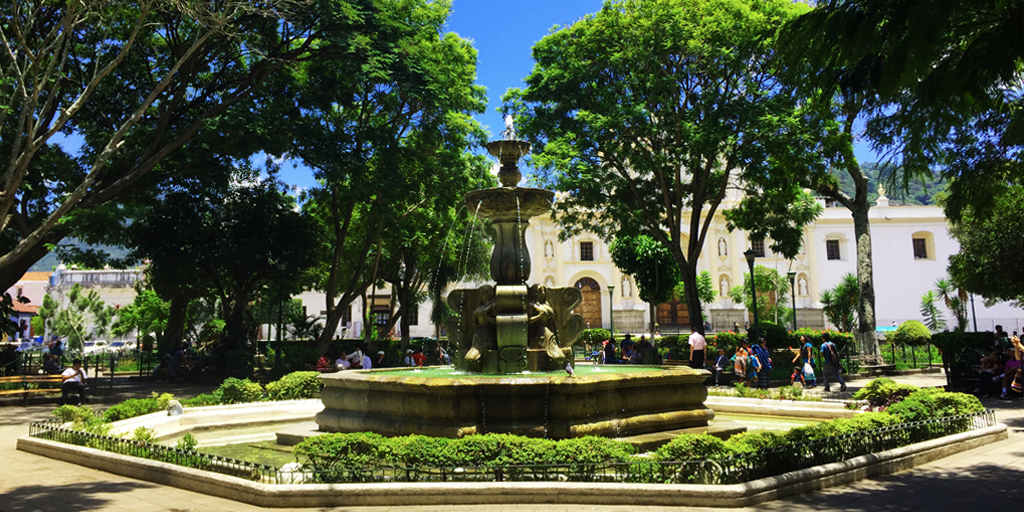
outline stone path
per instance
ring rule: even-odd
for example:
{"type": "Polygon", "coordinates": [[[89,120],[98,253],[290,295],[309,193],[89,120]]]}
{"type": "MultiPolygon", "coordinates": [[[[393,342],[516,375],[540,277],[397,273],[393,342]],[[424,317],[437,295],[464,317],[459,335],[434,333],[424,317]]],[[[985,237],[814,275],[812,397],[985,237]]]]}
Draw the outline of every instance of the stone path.
{"type": "MultiPolygon", "coordinates": [[[[22,452],[15,450],[16,438],[27,433],[27,423],[49,417],[54,406],[0,407],[0,512],[45,511],[216,512],[220,511],[295,510],[329,512],[353,511],[364,512],[475,512],[480,510],[522,512],[576,512],[679,511],[732,510],[750,512],[832,511],[902,511],[1021,510],[1024,503],[1024,404],[1021,400],[1007,401],[987,399],[984,405],[995,409],[999,421],[1011,427],[1010,439],[982,447],[905,472],[769,503],[748,509],[712,509],[687,507],[681,502],[678,507],[606,507],[587,505],[456,506],[376,507],[345,507],[329,509],[266,509],[169,487],[134,480],[22,452]]],[[[154,390],[188,396],[209,391],[208,387],[145,383],[137,386],[136,396],[143,396],[154,390]]],[[[937,386],[945,383],[941,374],[896,377],[898,381],[921,386],[937,386]]]]}

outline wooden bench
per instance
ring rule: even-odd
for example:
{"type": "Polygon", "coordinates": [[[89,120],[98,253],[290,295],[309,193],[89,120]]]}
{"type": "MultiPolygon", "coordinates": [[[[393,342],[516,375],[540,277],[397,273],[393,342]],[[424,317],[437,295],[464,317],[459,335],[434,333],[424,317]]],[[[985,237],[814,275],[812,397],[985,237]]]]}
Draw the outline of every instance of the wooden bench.
{"type": "Polygon", "coordinates": [[[34,395],[53,393],[60,393],[63,380],[61,375],[23,375],[17,376],[0,377],[0,385],[13,384],[19,387],[15,389],[0,390],[0,396],[15,395],[20,395],[24,400],[24,404],[27,405],[28,397],[34,395]],[[56,387],[48,387],[52,385],[56,387]]]}

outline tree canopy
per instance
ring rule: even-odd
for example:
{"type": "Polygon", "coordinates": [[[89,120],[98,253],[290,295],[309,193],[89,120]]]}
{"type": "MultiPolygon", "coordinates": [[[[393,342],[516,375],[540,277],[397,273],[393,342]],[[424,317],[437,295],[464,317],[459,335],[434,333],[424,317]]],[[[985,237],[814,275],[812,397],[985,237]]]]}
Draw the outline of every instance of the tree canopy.
{"type": "Polygon", "coordinates": [[[1021,249],[1020,241],[1024,235],[1024,186],[1018,185],[1009,188],[1006,194],[994,198],[989,215],[979,215],[973,207],[966,208],[959,222],[953,223],[949,231],[960,245],[958,253],[950,256],[949,271],[952,279],[968,291],[989,299],[1021,302],[1024,297],[1024,277],[1020,271],[1024,266],[1024,253],[1021,249]]]}
{"type": "Polygon", "coordinates": [[[816,120],[808,117],[775,76],[770,57],[777,30],[807,7],[787,1],[707,0],[607,1],[599,12],[549,34],[536,44],[532,52],[536,63],[523,91],[513,91],[505,98],[519,117],[521,132],[531,139],[537,152],[533,160],[547,186],[564,192],[555,205],[564,238],[585,229],[609,239],[619,236],[647,233],[671,251],[683,277],[692,330],[704,330],[698,294],[696,264],[713,218],[732,187],[742,189],[746,197],[736,208],[754,207],[760,214],[736,218],[746,229],[770,236],[778,253],[797,254],[804,217],[790,215],[788,210],[805,199],[793,172],[821,171],[816,120]]]}
{"type": "Polygon", "coordinates": [[[260,143],[275,133],[266,130],[248,102],[272,74],[301,60],[326,56],[316,44],[330,33],[357,38],[358,32],[344,30],[342,19],[352,15],[350,2],[259,2],[229,0],[207,3],[148,0],[127,3],[98,1],[56,2],[37,0],[4,3],[0,50],[5,56],[0,72],[0,150],[5,156],[0,183],[0,282],[9,287],[52,246],[70,234],[118,227],[120,202],[171,176],[194,172],[212,160],[243,160],[258,151],[260,143]],[[69,154],[56,142],[63,136],[83,142],[77,155],[69,154]],[[180,158],[179,149],[191,145],[189,159],[180,158]]]}
{"type": "Polygon", "coordinates": [[[783,37],[782,52],[808,60],[810,67],[797,69],[808,86],[827,92],[836,87],[868,99],[876,109],[865,131],[876,149],[890,153],[906,171],[903,175],[905,184],[914,176],[931,175],[937,167],[950,182],[950,195],[945,205],[948,217],[958,220],[961,210],[971,204],[977,213],[987,211],[989,199],[1024,178],[1022,87],[1024,72],[1024,45],[1008,43],[1019,40],[1024,3],[1018,0],[827,0],[789,25],[783,37]]]}

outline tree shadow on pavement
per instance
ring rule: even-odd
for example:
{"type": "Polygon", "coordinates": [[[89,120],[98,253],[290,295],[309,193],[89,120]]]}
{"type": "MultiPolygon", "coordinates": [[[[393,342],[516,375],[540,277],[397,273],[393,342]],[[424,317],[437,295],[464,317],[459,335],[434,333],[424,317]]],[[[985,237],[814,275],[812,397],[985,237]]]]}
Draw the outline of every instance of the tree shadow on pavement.
{"type": "Polygon", "coordinates": [[[877,512],[926,510],[930,512],[956,511],[977,509],[982,502],[984,510],[1016,510],[1024,500],[1024,471],[1007,467],[997,463],[985,463],[963,468],[923,468],[854,483],[848,486],[832,488],[763,504],[757,507],[759,511],[824,510],[877,512]]]}
{"type": "MultiPolygon", "coordinates": [[[[111,494],[128,492],[142,488],[153,488],[158,486],[143,482],[90,482],[56,486],[36,485],[27,485],[0,492],[0,503],[5,511],[29,510],[34,511],[92,511],[104,509],[114,498],[111,494]]],[[[6,487],[12,482],[4,482],[6,487]]]]}

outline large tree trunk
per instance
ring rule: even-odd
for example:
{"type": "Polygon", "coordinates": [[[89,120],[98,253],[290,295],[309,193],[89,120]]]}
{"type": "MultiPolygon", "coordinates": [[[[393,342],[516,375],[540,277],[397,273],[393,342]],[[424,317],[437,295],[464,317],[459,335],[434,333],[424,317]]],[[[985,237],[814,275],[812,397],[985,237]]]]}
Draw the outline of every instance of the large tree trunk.
{"type": "Polygon", "coordinates": [[[855,235],[857,246],[857,274],[860,298],[858,305],[858,326],[855,335],[859,343],[862,354],[877,354],[876,324],[874,308],[875,304],[875,297],[873,285],[873,266],[871,233],[868,215],[869,205],[866,198],[866,189],[862,198],[859,192],[852,211],[854,221],[855,235]]]}
{"type": "Polygon", "coordinates": [[[685,262],[680,262],[680,268],[684,285],[684,293],[688,311],[690,328],[691,332],[695,332],[704,334],[704,325],[701,307],[702,307],[697,286],[697,282],[696,261],[692,264],[685,262]]]}
{"type": "Polygon", "coordinates": [[[169,314],[167,323],[161,345],[157,348],[161,352],[166,352],[183,341],[184,333],[187,317],[187,312],[189,301],[187,297],[178,295],[172,298],[169,309],[169,314]]]}

